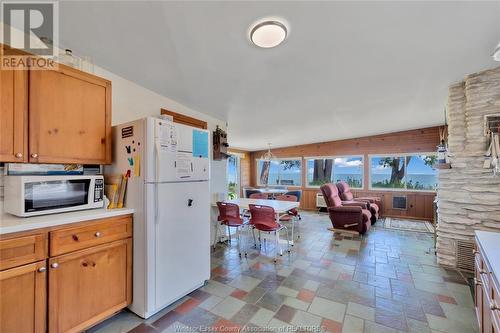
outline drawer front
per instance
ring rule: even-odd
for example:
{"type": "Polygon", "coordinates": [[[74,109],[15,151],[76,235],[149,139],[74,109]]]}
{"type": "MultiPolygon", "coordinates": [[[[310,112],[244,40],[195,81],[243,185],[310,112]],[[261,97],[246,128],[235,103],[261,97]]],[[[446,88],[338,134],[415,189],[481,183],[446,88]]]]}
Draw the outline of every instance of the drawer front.
{"type": "Polygon", "coordinates": [[[50,256],[63,254],[121,239],[127,238],[132,236],[132,220],[131,216],[121,216],[87,223],[83,226],[65,228],[50,232],[50,256]]]}
{"type": "Polygon", "coordinates": [[[36,235],[25,236],[14,238],[0,240],[0,270],[4,270],[10,268],[15,267],[45,259],[47,256],[47,234],[34,234],[36,235]]]}
{"type": "Polygon", "coordinates": [[[497,284],[492,275],[491,275],[490,279],[491,288],[491,292],[492,298],[490,302],[489,307],[486,311],[491,311],[491,314],[492,326],[497,332],[500,327],[500,293],[497,284]]]}

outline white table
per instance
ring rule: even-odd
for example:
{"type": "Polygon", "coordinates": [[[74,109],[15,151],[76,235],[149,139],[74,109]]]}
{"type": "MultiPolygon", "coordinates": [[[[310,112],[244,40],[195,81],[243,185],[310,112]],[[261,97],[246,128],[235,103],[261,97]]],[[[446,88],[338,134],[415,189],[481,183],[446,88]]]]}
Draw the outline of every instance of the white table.
{"type": "MultiPolygon", "coordinates": [[[[300,202],[285,201],[275,200],[259,199],[241,198],[230,200],[225,200],[222,202],[237,204],[241,210],[248,210],[250,204],[272,207],[275,210],[276,220],[279,224],[280,217],[287,214],[287,212],[291,210],[300,206],[300,202]]],[[[294,245],[294,223],[292,220],[292,237],[290,241],[290,245],[294,245]]],[[[217,204],[213,202],[213,206],[217,206],[217,204]]]]}
{"type": "MultiPolygon", "coordinates": [[[[273,200],[259,199],[241,198],[230,200],[225,200],[224,202],[236,204],[242,209],[249,209],[249,205],[252,204],[257,205],[268,206],[272,207],[275,211],[279,219],[279,216],[286,213],[290,210],[299,207],[300,203],[298,202],[287,201],[273,200]]],[[[216,205],[216,203],[213,204],[216,205]]]]}

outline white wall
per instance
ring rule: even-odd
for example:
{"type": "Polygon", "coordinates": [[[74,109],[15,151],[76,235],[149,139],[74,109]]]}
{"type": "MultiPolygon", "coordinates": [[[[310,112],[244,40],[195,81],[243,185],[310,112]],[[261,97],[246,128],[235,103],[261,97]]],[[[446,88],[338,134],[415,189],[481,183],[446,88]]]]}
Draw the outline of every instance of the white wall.
{"type": "MultiPolygon", "coordinates": [[[[106,70],[96,66],[94,74],[109,79],[112,83],[112,121],[113,125],[137,119],[148,116],[156,116],[160,114],[160,109],[163,108],[197,118],[207,122],[209,130],[214,131],[217,125],[221,128],[226,129],[226,124],[225,120],[217,119],[203,113],[196,111],[166,97],[158,94],[121,77],[106,70]]],[[[221,161],[215,161],[211,160],[211,189],[212,193],[227,193],[226,168],[227,164],[225,160],[221,161]]]]}

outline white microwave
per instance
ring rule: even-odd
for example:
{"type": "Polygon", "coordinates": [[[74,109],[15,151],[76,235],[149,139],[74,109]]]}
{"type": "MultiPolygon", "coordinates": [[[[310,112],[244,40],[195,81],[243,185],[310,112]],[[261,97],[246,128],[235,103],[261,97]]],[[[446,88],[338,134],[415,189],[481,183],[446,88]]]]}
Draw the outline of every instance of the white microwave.
{"type": "Polygon", "coordinates": [[[102,175],[54,175],[32,176],[15,176],[13,175],[4,177],[4,211],[17,216],[24,217],[64,212],[97,208],[102,208],[104,205],[104,180],[102,175]]]}

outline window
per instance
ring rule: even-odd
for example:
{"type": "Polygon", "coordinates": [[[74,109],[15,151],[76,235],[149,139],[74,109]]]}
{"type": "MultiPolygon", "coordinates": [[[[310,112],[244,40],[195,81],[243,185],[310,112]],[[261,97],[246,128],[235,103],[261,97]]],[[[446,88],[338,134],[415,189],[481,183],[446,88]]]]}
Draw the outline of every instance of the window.
{"type": "Polygon", "coordinates": [[[431,167],[437,158],[435,154],[411,154],[400,156],[375,156],[371,157],[371,166],[370,179],[372,188],[423,190],[431,191],[437,189],[437,182],[436,171],[431,167]]]}
{"type": "Polygon", "coordinates": [[[301,186],[301,168],[302,166],[301,159],[284,159],[282,160],[274,160],[270,161],[258,160],[257,176],[259,185],[272,186],[280,185],[291,186],[301,186]]]}
{"type": "Polygon", "coordinates": [[[352,156],[348,157],[339,157],[323,158],[307,159],[307,185],[311,187],[321,186],[322,184],[343,181],[347,182],[351,188],[363,188],[363,157],[359,156],[352,156]]]}
{"type": "Polygon", "coordinates": [[[228,199],[236,199],[239,195],[240,190],[239,189],[239,157],[234,155],[230,155],[227,160],[227,171],[228,193],[228,199]]]}

